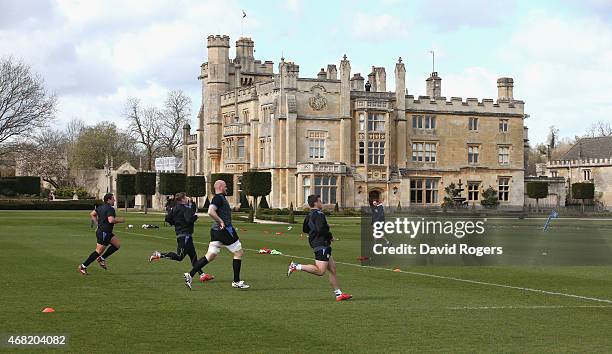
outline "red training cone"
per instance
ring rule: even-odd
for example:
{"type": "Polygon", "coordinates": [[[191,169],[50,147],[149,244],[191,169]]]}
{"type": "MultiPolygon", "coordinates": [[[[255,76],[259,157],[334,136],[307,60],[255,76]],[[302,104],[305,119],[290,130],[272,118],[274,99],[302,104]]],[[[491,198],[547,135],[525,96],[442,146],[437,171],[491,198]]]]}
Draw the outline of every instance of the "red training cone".
{"type": "Polygon", "coordinates": [[[51,313],[56,311],[52,308],[48,307],[45,308],[41,311],[44,313],[51,313]]]}

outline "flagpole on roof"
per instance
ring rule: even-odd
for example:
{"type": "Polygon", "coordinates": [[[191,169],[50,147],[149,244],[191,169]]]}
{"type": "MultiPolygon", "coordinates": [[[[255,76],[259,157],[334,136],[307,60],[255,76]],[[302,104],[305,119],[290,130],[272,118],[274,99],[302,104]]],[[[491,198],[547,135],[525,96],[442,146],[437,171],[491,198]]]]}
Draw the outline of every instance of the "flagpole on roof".
{"type": "Polygon", "coordinates": [[[244,36],[243,31],[244,24],[244,20],[247,16],[246,12],[243,10],[242,9],[241,25],[241,37],[243,37],[244,36]]]}

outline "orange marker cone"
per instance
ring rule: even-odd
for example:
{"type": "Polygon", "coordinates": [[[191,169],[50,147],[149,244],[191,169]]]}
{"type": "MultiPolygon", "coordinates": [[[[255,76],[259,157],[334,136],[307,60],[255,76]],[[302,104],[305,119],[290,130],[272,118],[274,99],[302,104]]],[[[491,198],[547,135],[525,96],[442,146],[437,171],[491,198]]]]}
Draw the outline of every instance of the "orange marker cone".
{"type": "Polygon", "coordinates": [[[56,311],[54,309],[50,307],[47,307],[43,309],[42,312],[45,313],[52,313],[56,311]]]}
{"type": "Polygon", "coordinates": [[[400,268],[394,268],[393,271],[396,272],[401,272],[400,268]]]}

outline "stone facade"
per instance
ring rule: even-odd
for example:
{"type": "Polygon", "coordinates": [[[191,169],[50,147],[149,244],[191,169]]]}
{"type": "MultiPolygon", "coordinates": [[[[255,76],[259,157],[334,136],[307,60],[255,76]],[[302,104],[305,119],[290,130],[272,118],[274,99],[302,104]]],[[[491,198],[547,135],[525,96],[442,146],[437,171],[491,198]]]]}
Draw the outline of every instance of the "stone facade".
{"type": "Polygon", "coordinates": [[[587,182],[594,183],[595,193],[595,200],[599,202],[605,209],[612,211],[612,157],[608,158],[597,158],[574,160],[557,160],[549,162],[546,166],[549,176],[562,177],[565,182],[565,187],[570,200],[569,201],[573,203],[579,203],[579,200],[572,200],[570,191],[572,183],[581,182],[587,182]]]}
{"type": "MultiPolygon", "coordinates": [[[[350,62],[345,55],[337,66],[330,63],[313,78],[300,78],[299,65],[282,58],[274,74],[272,62],[255,60],[253,56],[254,42],[248,38],[240,38],[236,43],[236,58],[229,59],[229,36],[208,36],[208,62],[201,65],[202,97],[197,133],[192,135],[189,126],[185,126],[184,171],[190,175],[222,172],[235,173],[238,192],[240,173],[249,170],[269,171],[272,175],[272,192],[268,200],[271,207],[305,206],[305,195],[321,194],[325,203],[331,205],[338,203],[340,207],[357,207],[365,205],[374,197],[380,197],[387,206],[438,206],[443,202],[445,185],[461,181],[466,188],[462,195],[478,205],[484,189],[490,186],[500,191],[501,205],[522,207],[524,200],[524,147],[527,141],[523,101],[513,99],[513,79],[504,77],[498,80],[498,100],[453,97],[449,99],[442,96],[442,78],[435,72],[426,80],[426,91],[431,95],[417,97],[408,94],[405,82],[406,69],[400,58],[395,65],[395,92],[387,91],[385,67],[373,66],[366,83],[360,72],[352,75],[350,62]]],[[[236,205],[240,194],[236,192],[229,202],[236,205]]],[[[207,177],[209,193],[213,190],[207,177]]]]}

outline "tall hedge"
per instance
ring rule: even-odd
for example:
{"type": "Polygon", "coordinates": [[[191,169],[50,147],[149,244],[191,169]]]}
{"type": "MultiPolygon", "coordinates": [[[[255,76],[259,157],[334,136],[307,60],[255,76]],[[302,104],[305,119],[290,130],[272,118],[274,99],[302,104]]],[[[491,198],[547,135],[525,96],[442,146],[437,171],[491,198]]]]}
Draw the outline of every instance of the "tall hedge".
{"type": "Polygon", "coordinates": [[[160,173],[159,189],[159,193],[163,195],[173,195],[179,192],[185,192],[186,182],[186,175],[182,173],[160,173]]]}
{"type": "Polygon", "coordinates": [[[40,177],[30,176],[17,176],[15,177],[0,177],[0,194],[10,196],[18,194],[29,195],[40,195],[41,191],[41,182],[40,177]]]}
{"type": "Polygon", "coordinates": [[[206,182],[204,176],[187,176],[186,181],[186,192],[188,196],[195,197],[200,197],[206,195],[206,182]]]}
{"type": "Polygon", "coordinates": [[[132,174],[118,174],[116,182],[117,184],[117,195],[127,196],[136,194],[135,183],[136,179],[136,175],[132,174]]]}
{"type": "Polygon", "coordinates": [[[594,184],[592,183],[573,183],[572,186],[572,198],[577,199],[593,199],[594,197],[594,184]]]}
{"type": "Polygon", "coordinates": [[[16,176],[17,182],[17,191],[19,194],[36,195],[40,195],[41,191],[41,181],[40,177],[32,176],[16,176]]]}
{"type": "Polygon", "coordinates": [[[213,173],[215,174],[211,174],[211,182],[213,187],[211,188],[214,188],[214,183],[218,180],[222,180],[226,182],[227,187],[227,191],[226,195],[228,196],[232,196],[233,195],[234,185],[234,179],[233,174],[227,173],[213,173]]]}
{"type": "Polygon", "coordinates": [[[145,215],[148,211],[148,196],[156,194],[156,172],[137,172],[135,182],[135,190],[136,194],[145,195],[144,209],[145,215]]]}
{"type": "Polygon", "coordinates": [[[16,187],[16,178],[14,177],[0,177],[0,195],[11,196],[13,196],[17,194],[16,187]]]}
{"type": "Polygon", "coordinates": [[[117,195],[125,196],[124,206],[127,213],[128,197],[130,195],[136,195],[135,184],[136,178],[136,174],[117,174],[117,195]]]}
{"type": "Polygon", "coordinates": [[[263,197],[260,204],[259,203],[259,208],[263,208],[265,209],[269,208],[268,204],[265,197],[271,192],[271,172],[257,172],[251,171],[249,172],[244,172],[242,175],[242,189],[244,193],[250,196],[254,196],[254,201],[253,206],[257,205],[257,197],[263,197]]]}
{"type": "Polygon", "coordinates": [[[577,199],[581,199],[581,209],[584,214],[584,199],[594,199],[594,183],[573,183],[571,189],[572,198],[577,199]]]}
{"type": "Polygon", "coordinates": [[[548,182],[533,181],[526,184],[526,191],[529,198],[536,199],[536,210],[539,211],[539,199],[546,198],[548,195],[548,182]]]}
{"type": "Polygon", "coordinates": [[[243,191],[240,195],[240,208],[243,209],[249,208],[249,204],[248,199],[245,193],[243,191]]]}
{"type": "Polygon", "coordinates": [[[140,194],[148,196],[156,193],[156,172],[137,172],[135,176],[135,194],[140,194]]]}

